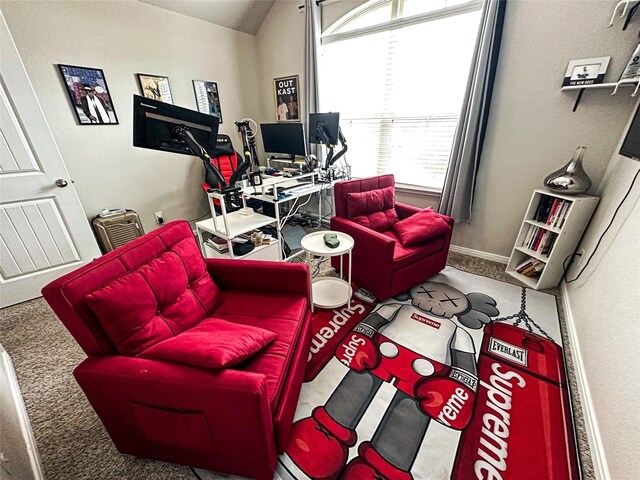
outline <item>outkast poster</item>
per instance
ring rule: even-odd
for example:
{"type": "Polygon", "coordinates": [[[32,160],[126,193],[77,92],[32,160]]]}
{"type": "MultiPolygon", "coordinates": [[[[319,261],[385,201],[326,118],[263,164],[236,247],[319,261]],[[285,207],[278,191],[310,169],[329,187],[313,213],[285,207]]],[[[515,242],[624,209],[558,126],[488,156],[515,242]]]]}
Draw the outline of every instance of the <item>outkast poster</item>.
{"type": "Polygon", "coordinates": [[[290,121],[300,121],[300,101],[299,78],[297,74],[293,76],[283,77],[274,79],[274,89],[277,121],[281,122],[290,121]]]}

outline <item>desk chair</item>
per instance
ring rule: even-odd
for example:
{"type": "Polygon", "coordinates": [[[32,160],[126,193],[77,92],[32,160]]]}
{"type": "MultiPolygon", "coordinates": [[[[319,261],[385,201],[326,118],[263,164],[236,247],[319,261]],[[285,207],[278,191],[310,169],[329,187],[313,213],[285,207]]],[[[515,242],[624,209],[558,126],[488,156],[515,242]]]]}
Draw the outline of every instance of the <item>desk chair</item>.
{"type": "MultiPolygon", "coordinates": [[[[235,150],[228,135],[221,134],[217,136],[216,151],[211,153],[211,162],[223,176],[228,185],[233,185],[246,172],[247,168],[242,166],[240,154],[235,150]],[[240,164],[240,172],[238,169],[240,164]]],[[[204,181],[201,185],[205,192],[211,189],[215,189],[221,187],[215,178],[206,169],[204,181]]],[[[251,199],[246,202],[248,207],[256,209],[261,207],[263,203],[258,200],[251,199]]],[[[214,207],[219,214],[221,211],[218,199],[213,199],[214,207]]]]}

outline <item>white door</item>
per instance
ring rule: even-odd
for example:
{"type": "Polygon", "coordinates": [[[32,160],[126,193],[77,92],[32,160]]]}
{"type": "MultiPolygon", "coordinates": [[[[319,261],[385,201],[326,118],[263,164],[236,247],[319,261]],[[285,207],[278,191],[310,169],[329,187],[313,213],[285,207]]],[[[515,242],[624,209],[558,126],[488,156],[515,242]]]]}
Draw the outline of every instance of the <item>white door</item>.
{"type": "Polygon", "coordinates": [[[0,134],[0,308],[37,297],[45,284],[100,255],[98,247],[58,149],[4,19],[0,11],[0,134]]]}

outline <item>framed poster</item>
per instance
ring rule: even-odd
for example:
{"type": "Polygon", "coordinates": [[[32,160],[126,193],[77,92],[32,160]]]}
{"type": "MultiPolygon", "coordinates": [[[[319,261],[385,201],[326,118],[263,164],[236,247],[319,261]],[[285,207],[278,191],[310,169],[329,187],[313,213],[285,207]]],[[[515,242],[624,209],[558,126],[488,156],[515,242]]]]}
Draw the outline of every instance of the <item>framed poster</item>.
{"type": "Polygon", "coordinates": [[[274,88],[276,111],[276,117],[277,121],[300,121],[299,82],[298,74],[293,76],[283,77],[274,79],[274,88]]]}
{"type": "Polygon", "coordinates": [[[587,59],[573,60],[569,62],[563,83],[563,86],[575,86],[597,84],[602,83],[611,57],[600,57],[587,59]]]}
{"type": "Polygon", "coordinates": [[[164,76],[151,75],[138,73],[137,77],[141,92],[144,97],[166,103],[173,104],[173,101],[168,77],[164,76]]]}
{"type": "Polygon", "coordinates": [[[104,74],[101,69],[58,64],[62,76],[65,83],[70,100],[78,122],[81,125],[119,124],[104,74]]]}
{"type": "Polygon", "coordinates": [[[193,84],[196,101],[199,112],[209,114],[219,118],[219,123],[222,124],[223,122],[221,111],[220,101],[218,87],[216,82],[193,80],[193,84]]]}

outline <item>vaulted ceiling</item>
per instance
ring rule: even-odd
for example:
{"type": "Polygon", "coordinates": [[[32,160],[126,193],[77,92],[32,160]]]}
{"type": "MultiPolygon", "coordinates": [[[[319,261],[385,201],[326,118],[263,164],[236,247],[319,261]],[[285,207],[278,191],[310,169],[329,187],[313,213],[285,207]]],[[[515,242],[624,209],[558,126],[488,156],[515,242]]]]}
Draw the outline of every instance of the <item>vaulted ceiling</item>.
{"type": "Polygon", "coordinates": [[[139,0],[139,1],[185,15],[254,35],[256,34],[272,6],[275,0],[139,0]]]}

